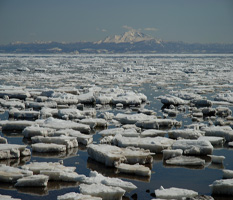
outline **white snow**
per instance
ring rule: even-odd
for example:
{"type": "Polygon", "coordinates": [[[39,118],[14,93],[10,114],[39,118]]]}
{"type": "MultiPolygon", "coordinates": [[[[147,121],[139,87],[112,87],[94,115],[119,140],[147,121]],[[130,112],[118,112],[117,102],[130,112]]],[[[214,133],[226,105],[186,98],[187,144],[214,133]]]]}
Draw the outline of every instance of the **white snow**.
{"type": "Polygon", "coordinates": [[[102,198],[100,197],[96,197],[89,195],[84,195],[79,193],[71,192],[69,193],[67,193],[63,195],[58,196],[57,199],[58,200],[102,200],[102,198]]]}
{"type": "Polygon", "coordinates": [[[179,149],[174,150],[170,149],[166,149],[162,151],[163,155],[163,160],[166,160],[174,157],[181,156],[183,154],[183,150],[179,149]]]}
{"type": "Polygon", "coordinates": [[[233,170],[225,169],[221,171],[223,171],[223,179],[233,179],[233,170]]]}
{"type": "Polygon", "coordinates": [[[176,200],[180,199],[180,200],[184,198],[189,198],[194,197],[198,195],[198,193],[192,190],[183,189],[179,188],[172,187],[167,189],[164,189],[161,185],[160,189],[155,190],[155,194],[157,198],[168,199],[178,199],[176,200]]]}
{"type": "Polygon", "coordinates": [[[197,139],[203,135],[203,133],[201,131],[193,129],[175,129],[177,130],[172,130],[168,131],[168,134],[170,138],[175,139],[179,138],[190,139],[197,139]]]}
{"type": "Polygon", "coordinates": [[[205,164],[205,160],[192,156],[178,156],[176,157],[171,158],[167,160],[166,159],[166,164],[172,165],[183,166],[204,166],[205,164]]]}
{"type": "Polygon", "coordinates": [[[151,172],[150,168],[144,166],[137,163],[133,165],[122,163],[121,163],[116,166],[116,167],[118,170],[118,172],[122,173],[133,174],[141,176],[151,176],[151,172]]]}
{"type": "Polygon", "coordinates": [[[43,153],[58,152],[66,151],[66,145],[61,145],[55,144],[49,143],[51,144],[43,143],[38,143],[30,145],[32,146],[32,151],[43,153]]]}
{"type": "Polygon", "coordinates": [[[29,176],[18,179],[16,185],[15,183],[15,187],[46,187],[49,179],[49,177],[44,175],[31,175],[33,176],[29,176]]]}
{"type": "Polygon", "coordinates": [[[215,181],[210,185],[209,185],[212,191],[212,194],[225,195],[231,195],[232,197],[233,193],[233,179],[225,179],[221,180],[217,180],[215,181]]]}
{"type": "Polygon", "coordinates": [[[225,158],[225,156],[209,155],[207,156],[211,157],[212,164],[213,163],[218,164],[222,164],[225,158]]]}
{"type": "Polygon", "coordinates": [[[80,184],[79,187],[81,193],[86,195],[97,196],[95,197],[100,197],[104,200],[120,200],[125,193],[125,190],[121,189],[123,188],[117,187],[108,186],[101,184],[93,184],[89,185],[85,184],[80,184]]]}

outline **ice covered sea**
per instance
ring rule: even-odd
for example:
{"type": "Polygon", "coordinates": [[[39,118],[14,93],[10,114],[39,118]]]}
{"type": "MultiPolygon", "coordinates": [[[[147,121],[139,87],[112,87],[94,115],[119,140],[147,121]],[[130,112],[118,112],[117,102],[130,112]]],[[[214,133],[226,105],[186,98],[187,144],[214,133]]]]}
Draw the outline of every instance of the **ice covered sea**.
{"type": "MultiPolygon", "coordinates": [[[[155,111],[158,118],[174,119],[182,122],[182,127],[165,128],[165,132],[171,129],[184,129],[185,125],[196,124],[223,124],[227,121],[232,125],[232,121],[220,116],[204,117],[195,117],[196,108],[187,104],[181,107],[175,106],[176,115],[171,117],[166,113],[160,98],[167,95],[177,96],[182,92],[188,94],[195,94],[213,102],[211,108],[226,107],[233,111],[233,55],[213,55],[201,54],[175,55],[171,54],[165,55],[84,55],[58,55],[8,54],[0,54],[0,90],[24,90],[36,96],[42,91],[51,90],[63,93],[85,93],[92,91],[97,96],[104,90],[108,88],[118,88],[127,91],[133,91],[142,93],[147,96],[147,102],[137,106],[125,106],[121,109],[111,105],[85,105],[83,110],[93,108],[97,111],[96,118],[102,113],[107,112],[113,113],[115,116],[119,113],[136,114],[138,110],[143,108],[155,111]]],[[[78,173],[88,176],[91,169],[96,171],[106,176],[119,178],[132,182],[138,188],[124,195],[123,199],[144,199],[153,199],[154,190],[160,188],[161,184],[164,188],[175,187],[189,189],[196,191],[201,195],[211,195],[210,185],[216,180],[222,179],[222,169],[228,169],[233,170],[233,148],[229,147],[226,142],[223,146],[214,147],[213,155],[220,155],[226,157],[223,164],[213,164],[210,157],[206,156],[202,157],[206,163],[201,167],[183,167],[164,164],[161,153],[153,156],[153,162],[151,166],[152,174],[150,178],[133,175],[115,173],[115,168],[108,167],[91,159],[87,153],[87,149],[83,144],[64,153],[54,154],[38,153],[32,152],[31,156],[20,159],[0,160],[0,164],[19,167],[32,161],[45,162],[55,162],[63,159],[64,166],[75,166],[78,173]]],[[[41,188],[33,188],[27,187],[17,188],[10,184],[0,183],[0,193],[23,199],[41,199],[56,200],[57,196],[70,192],[79,192],[78,183],[70,183],[50,181],[47,187],[41,188]]],[[[30,142],[22,136],[21,132],[0,132],[1,136],[6,138],[10,144],[27,144],[30,148],[30,142]]],[[[92,131],[94,143],[98,144],[101,138],[98,133],[103,129],[96,128],[92,131]]],[[[8,120],[8,108],[1,107],[0,120],[8,120]]],[[[121,125],[112,120],[108,120],[108,129],[120,126],[121,125]]],[[[214,199],[232,199],[232,196],[213,195],[214,199]]]]}

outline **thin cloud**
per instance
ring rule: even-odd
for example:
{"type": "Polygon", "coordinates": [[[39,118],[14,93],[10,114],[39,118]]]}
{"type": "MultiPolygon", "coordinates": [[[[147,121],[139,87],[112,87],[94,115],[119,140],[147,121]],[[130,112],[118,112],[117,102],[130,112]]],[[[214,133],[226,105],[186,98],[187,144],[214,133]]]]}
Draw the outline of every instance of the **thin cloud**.
{"type": "Polygon", "coordinates": [[[132,30],[133,28],[129,26],[125,25],[121,27],[128,30],[132,30]]]}

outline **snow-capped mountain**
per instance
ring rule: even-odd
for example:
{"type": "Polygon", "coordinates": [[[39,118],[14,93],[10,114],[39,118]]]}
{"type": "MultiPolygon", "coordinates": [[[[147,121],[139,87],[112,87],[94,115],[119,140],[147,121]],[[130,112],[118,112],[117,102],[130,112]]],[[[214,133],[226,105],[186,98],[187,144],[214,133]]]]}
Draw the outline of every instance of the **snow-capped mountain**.
{"type": "Polygon", "coordinates": [[[150,36],[133,29],[120,35],[109,36],[104,39],[99,41],[95,43],[97,44],[106,43],[117,43],[115,44],[124,43],[132,43],[139,42],[143,41],[156,40],[157,43],[159,43],[159,40],[157,40],[154,38],[150,36]]]}

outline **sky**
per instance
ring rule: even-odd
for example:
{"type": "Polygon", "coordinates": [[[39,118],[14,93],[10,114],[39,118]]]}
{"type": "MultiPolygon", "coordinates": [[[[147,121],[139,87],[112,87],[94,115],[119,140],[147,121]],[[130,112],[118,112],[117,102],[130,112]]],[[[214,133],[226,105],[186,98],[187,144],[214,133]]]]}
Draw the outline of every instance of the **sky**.
{"type": "Polygon", "coordinates": [[[233,0],[0,0],[0,44],[7,44],[18,41],[24,42],[45,41],[68,42],[91,41],[96,41],[101,40],[108,36],[119,35],[132,28],[159,39],[167,41],[181,41],[191,43],[233,43],[233,0]]]}

